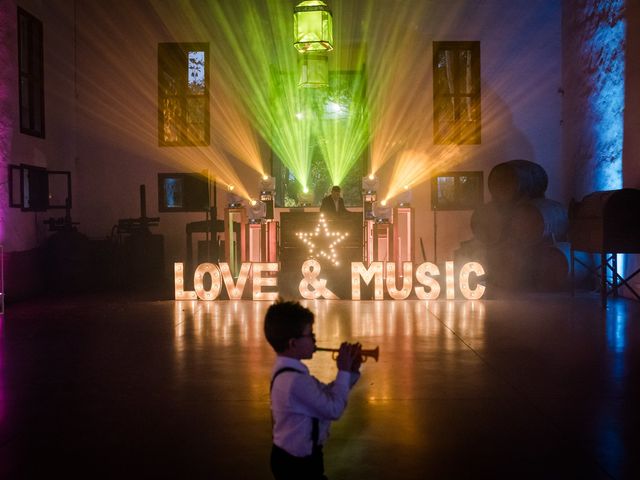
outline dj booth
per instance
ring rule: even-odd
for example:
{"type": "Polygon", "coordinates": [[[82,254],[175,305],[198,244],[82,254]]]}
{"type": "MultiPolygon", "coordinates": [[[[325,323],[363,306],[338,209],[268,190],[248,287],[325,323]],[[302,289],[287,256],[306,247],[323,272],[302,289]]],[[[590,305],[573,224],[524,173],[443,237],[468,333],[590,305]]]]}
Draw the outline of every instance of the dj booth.
{"type": "MultiPolygon", "coordinates": [[[[414,228],[413,208],[407,206],[393,208],[389,219],[377,219],[363,218],[363,212],[347,212],[337,217],[324,215],[318,212],[301,209],[281,210],[274,218],[248,221],[244,207],[225,207],[223,256],[218,260],[226,262],[233,278],[238,279],[247,262],[279,263],[277,286],[279,293],[286,298],[298,298],[302,293],[301,284],[307,294],[316,288],[316,281],[325,282],[320,288],[329,290],[328,295],[321,294],[323,298],[331,298],[331,293],[342,299],[352,299],[352,262],[362,263],[368,267],[373,262],[392,262],[395,266],[396,284],[402,284],[403,262],[414,262],[413,244],[414,228]],[[308,260],[314,260],[316,264],[304,264],[308,260]],[[303,286],[311,284],[311,290],[303,286]]],[[[373,291],[373,284],[368,283],[362,292],[366,296],[373,291]]]]}

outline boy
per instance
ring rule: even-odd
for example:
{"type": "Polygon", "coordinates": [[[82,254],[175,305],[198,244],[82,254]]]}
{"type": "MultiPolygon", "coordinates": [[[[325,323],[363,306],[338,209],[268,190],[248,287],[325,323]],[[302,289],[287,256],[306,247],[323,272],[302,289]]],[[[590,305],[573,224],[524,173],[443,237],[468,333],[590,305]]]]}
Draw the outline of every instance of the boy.
{"type": "Polygon", "coordinates": [[[315,336],[312,330],[315,315],[297,302],[286,302],[280,299],[270,306],[266,314],[264,328],[266,338],[277,354],[271,382],[271,406],[273,422],[273,443],[271,457],[271,469],[275,479],[325,479],[322,447],[328,437],[330,421],[338,419],[345,409],[349,392],[360,376],[361,354],[361,344],[342,343],[336,362],[338,369],[336,379],[327,386],[310,375],[308,368],[299,360],[312,358],[315,348],[315,336]]]}

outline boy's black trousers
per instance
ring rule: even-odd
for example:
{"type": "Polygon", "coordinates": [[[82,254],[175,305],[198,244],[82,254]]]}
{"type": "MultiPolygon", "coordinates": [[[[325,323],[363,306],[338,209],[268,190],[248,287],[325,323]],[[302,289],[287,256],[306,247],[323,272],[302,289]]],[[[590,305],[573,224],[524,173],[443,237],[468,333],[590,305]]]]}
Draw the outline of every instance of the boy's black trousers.
{"type": "Polygon", "coordinates": [[[324,466],[322,446],[314,447],[312,455],[305,457],[297,457],[290,454],[278,446],[273,444],[271,454],[271,470],[276,480],[298,480],[302,479],[325,480],[328,478],[324,475],[324,466]]]}

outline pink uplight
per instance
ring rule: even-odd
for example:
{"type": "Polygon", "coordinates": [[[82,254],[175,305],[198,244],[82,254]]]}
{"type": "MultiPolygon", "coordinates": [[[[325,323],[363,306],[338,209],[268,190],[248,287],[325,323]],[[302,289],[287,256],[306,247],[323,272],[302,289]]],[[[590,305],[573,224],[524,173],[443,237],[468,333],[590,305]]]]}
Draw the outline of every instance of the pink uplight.
{"type": "Polygon", "coordinates": [[[14,124],[14,104],[17,93],[17,81],[15,68],[10,68],[17,64],[17,55],[15,51],[16,37],[15,15],[10,15],[10,9],[4,7],[11,4],[3,1],[3,5],[0,9],[0,65],[4,66],[0,70],[0,196],[3,200],[0,204],[0,244],[4,244],[6,228],[8,201],[8,164],[10,160],[11,146],[14,124]]]}

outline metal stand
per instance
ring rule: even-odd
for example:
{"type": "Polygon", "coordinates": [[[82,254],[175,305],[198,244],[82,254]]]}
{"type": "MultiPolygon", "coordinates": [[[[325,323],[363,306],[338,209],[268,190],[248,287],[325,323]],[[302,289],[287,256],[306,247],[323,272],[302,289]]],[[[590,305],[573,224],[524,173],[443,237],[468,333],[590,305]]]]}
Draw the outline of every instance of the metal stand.
{"type": "Polygon", "coordinates": [[[368,265],[375,260],[374,253],[374,230],[375,220],[365,220],[363,223],[363,261],[368,265]]]}
{"type": "Polygon", "coordinates": [[[437,211],[435,208],[433,211],[433,234],[434,256],[434,263],[438,264],[437,263],[437,211]]]}
{"type": "Polygon", "coordinates": [[[229,266],[232,276],[236,279],[240,271],[241,265],[246,259],[246,231],[244,227],[247,222],[245,207],[229,207],[225,208],[225,218],[224,222],[225,240],[225,256],[229,266]]]}
{"type": "Polygon", "coordinates": [[[575,250],[571,247],[571,277],[572,295],[575,295],[575,261],[583,266],[593,275],[599,279],[599,285],[601,301],[601,306],[606,309],[608,296],[611,295],[615,298],[618,298],[618,290],[621,285],[625,285],[635,297],[640,301],[640,296],[630,284],[631,279],[640,273],[640,268],[635,271],[625,278],[617,272],[617,253],[600,252],[600,264],[594,268],[586,264],[575,257],[575,250]],[[610,281],[608,275],[609,270],[612,274],[610,281]]]}
{"type": "Polygon", "coordinates": [[[415,230],[415,221],[414,208],[407,206],[402,207],[395,207],[393,210],[394,240],[393,245],[394,259],[397,271],[402,272],[402,264],[405,262],[413,262],[415,255],[413,238],[415,230]]]}
{"type": "Polygon", "coordinates": [[[373,231],[373,257],[374,261],[389,262],[391,260],[393,249],[393,225],[389,223],[375,223],[373,231]]]}
{"type": "Polygon", "coordinates": [[[246,257],[249,262],[268,263],[274,263],[278,261],[278,248],[279,222],[274,220],[268,220],[259,222],[249,222],[246,226],[246,235],[247,239],[246,246],[246,257]]]}
{"type": "Polygon", "coordinates": [[[192,239],[194,233],[206,233],[207,249],[206,262],[219,262],[219,249],[218,245],[217,234],[224,231],[224,221],[215,219],[215,216],[212,215],[210,220],[191,222],[186,225],[186,252],[187,256],[186,263],[188,267],[188,271],[193,271],[195,265],[193,265],[193,243],[192,239]]]}

